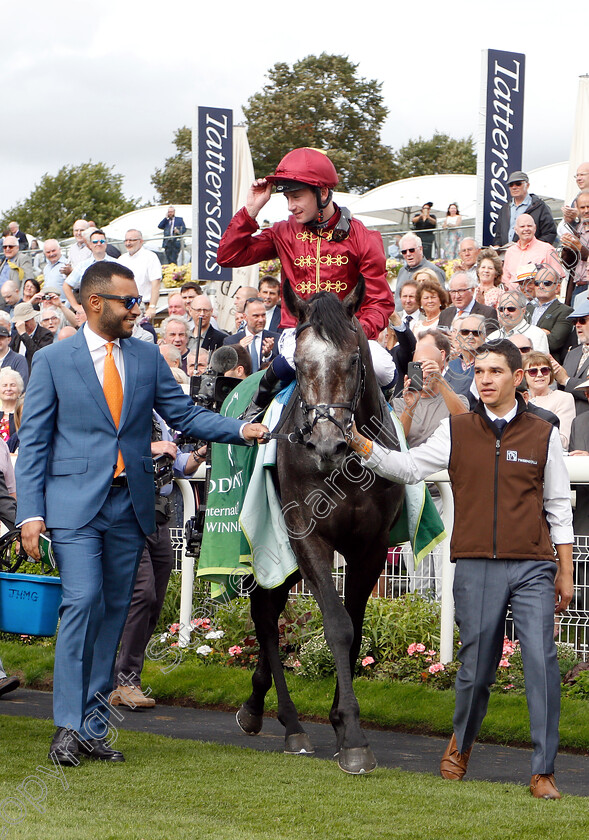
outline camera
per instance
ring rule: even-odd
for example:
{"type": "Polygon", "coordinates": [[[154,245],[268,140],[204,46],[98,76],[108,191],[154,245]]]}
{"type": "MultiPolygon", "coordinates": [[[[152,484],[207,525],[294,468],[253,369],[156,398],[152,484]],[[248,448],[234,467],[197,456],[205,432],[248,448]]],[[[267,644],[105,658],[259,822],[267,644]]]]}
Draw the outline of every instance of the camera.
{"type": "Polygon", "coordinates": [[[42,300],[52,300],[55,296],[56,295],[46,293],[42,295],[42,300]]]}
{"type": "Polygon", "coordinates": [[[210,368],[208,368],[202,375],[192,375],[190,382],[190,396],[195,404],[208,408],[218,413],[227,395],[242,381],[236,378],[224,376],[214,371],[210,368]]]}
{"type": "Polygon", "coordinates": [[[172,481],[174,477],[173,469],[174,459],[170,454],[163,453],[153,457],[154,475],[154,482],[156,491],[160,490],[172,481]]]}

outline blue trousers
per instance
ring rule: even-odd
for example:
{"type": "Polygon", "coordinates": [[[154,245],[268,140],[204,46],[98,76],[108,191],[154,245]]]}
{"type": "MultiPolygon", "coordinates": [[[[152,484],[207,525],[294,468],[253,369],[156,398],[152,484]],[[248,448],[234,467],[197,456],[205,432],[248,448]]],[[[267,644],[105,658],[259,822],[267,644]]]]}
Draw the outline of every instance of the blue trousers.
{"type": "Polygon", "coordinates": [[[455,613],[462,645],[458,656],[462,664],[456,679],[456,697],[453,724],[458,750],[463,753],[474,743],[487,710],[491,684],[495,682],[496,671],[501,658],[507,607],[511,604],[516,633],[520,643],[523,662],[527,703],[530,717],[530,733],[533,746],[532,774],[548,774],[553,773],[559,738],[558,732],[560,708],[560,676],[554,639],[554,583],[556,563],[548,561],[460,560],[456,562],[454,585],[455,613]]]}
{"type": "Polygon", "coordinates": [[[54,673],[54,721],[57,726],[69,727],[87,738],[103,738],[108,730],[109,707],[107,703],[112,687],[115,658],[131,599],[137,569],[145,538],[134,513],[128,488],[111,488],[102,510],[91,522],[78,530],[52,529],[51,533],[55,557],[60,572],[63,593],[60,609],[60,624],[56,646],[54,673]]]}

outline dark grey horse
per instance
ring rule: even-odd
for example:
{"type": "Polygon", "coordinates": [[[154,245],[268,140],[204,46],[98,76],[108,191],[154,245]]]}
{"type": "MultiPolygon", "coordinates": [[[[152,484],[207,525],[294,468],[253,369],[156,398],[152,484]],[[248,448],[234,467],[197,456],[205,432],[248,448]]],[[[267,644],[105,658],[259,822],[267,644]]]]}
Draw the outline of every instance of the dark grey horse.
{"type": "MultiPolygon", "coordinates": [[[[302,576],[317,600],[323,616],[325,638],[333,654],[337,672],[337,684],[330,719],[336,734],[339,767],[352,774],[371,772],[377,764],[359,722],[359,707],[351,682],[360,647],[365,606],[383,568],[387,554],[389,532],[401,511],[403,488],[378,477],[347,447],[352,423],[371,437],[393,447],[395,439],[387,409],[374,373],[367,339],[355,316],[364,292],[363,277],[342,303],[334,294],[322,292],[305,301],[296,296],[287,281],[284,290],[285,303],[298,320],[295,360],[299,391],[280,430],[277,462],[278,484],[290,541],[302,576]],[[332,576],[334,550],[344,555],[346,562],[345,602],[338,596],[332,576]]],[[[278,698],[278,717],[285,727],[285,753],[306,753],[313,751],[288,692],[278,652],[278,619],[298,573],[275,590],[253,589],[250,607],[262,653],[252,680],[253,693],[237,714],[238,724],[250,735],[261,730],[264,699],[274,677],[278,698]]]]}

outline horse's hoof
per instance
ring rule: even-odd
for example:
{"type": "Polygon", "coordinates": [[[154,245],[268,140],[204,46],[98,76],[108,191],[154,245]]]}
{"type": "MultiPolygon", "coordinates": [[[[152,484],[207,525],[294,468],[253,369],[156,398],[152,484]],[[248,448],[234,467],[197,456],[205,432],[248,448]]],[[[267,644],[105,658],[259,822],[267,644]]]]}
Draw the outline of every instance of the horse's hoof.
{"type": "Polygon", "coordinates": [[[262,728],[263,719],[263,715],[256,715],[251,713],[243,704],[236,714],[236,721],[241,730],[248,735],[255,735],[259,734],[262,728]]]}
{"type": "Polygon", "coordinates": [[[292,755],[313,755],[315,751],[309,738],[305,732],[290,734],[285,740],[285,744],[284,753],[292,755]]]}
{"type": "Polygon", "coordinates": [[[349,774],[357,775],[370,773],[376,768],[377,764],[376,760],[370,746],[365,747],[351,748],[342,748],[337,755],[338,763],[340,769],[349,774]]]}

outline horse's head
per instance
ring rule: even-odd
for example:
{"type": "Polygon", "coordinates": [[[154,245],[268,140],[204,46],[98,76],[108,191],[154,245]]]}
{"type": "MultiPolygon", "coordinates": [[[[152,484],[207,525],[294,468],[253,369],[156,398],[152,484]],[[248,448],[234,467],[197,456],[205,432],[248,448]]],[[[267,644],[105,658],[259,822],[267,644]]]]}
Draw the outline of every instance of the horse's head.
{"type": "Polygon", "coordinates": [[[305,302],[293,292],[287,279],[284,284],[283,295],[285,305],[298,319],[295,362],[300,394],[300,406],[303,416],[302,432],[306,446],[311,451],[321,471],[330,471],[339,465],[348,452],[347,438],[364,385],[368,351],[366,338],[354,315],[362,302],[365,286],[361,275],[357,285],[342,302],[333,293],[319,292],[305,302]]]}

